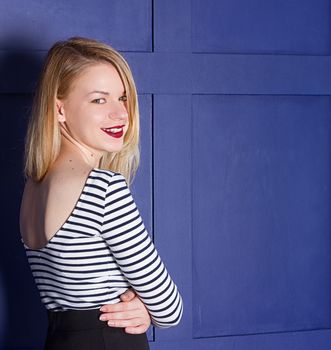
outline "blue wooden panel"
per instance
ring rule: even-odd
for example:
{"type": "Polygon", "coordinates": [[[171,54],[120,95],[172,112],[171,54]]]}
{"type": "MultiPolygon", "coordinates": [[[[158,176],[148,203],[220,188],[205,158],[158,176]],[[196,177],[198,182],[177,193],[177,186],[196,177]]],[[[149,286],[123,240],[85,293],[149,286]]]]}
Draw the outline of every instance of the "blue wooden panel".
{"type": "Polygon", "coordinates": [[[278,94],[331,95],[331,74],[327,74],[331,69],[331,57],[287,55],[289,56],[275,55],[231,55],[209,54],[196,54],[191,56],[192,73],[192,93],[203,94],[278,94]]]}
{"type": "Polygon", "coordinates": [[[22,45],[20,50],[0,50],[0,93],[4,94],[8,94],[10,93],[15,94],[32,93],[35,88],[37,79],[40,72],[45,53],[25,49],[22,45]]]}
{"type": "Polygon", "coordinates": [[[24,250],[19,239],[19,225],[18,218],[21,194],[23,188],[22,167],[23,148],[25,128],[32,97],[28,95],[9,94],[7,95],[0,95],[1,119],[2,124],[0,141],[2,170],[1,179],[2,183],[1,190],[2,205],[1,210],[2,221],[1,226],[4,241],[0,246],[0,278],[2,285],[1,293],[2,297],[0,308],[1,318],[7,321],[2,325],[3,335],[0,344],[0,348],[12,346],[22,347],[34,344],[40,344],[38,340],[45,329],[46,321],[45,312],[42,308],[39,296],[33,282],[30,269],[27,263],[24,250]],[[17,328],[18,316],[21,312],[24,317],[24,327],[17,328]]]}
{"type": "MultiPolygon", "coordinates": [[[[181,323],[172,329],[162,330],[156,329],[156,336],[157,348],[166,340],[172,340],[191,339],[192,335],[191,323],[192,317],[192,287],[191,226],[191,139],[190,135],[191,123],[191,95],[154,95],[154,102],[153,136],[154,154],[154,239],[158,250],[170,274],[176,283],[183,297],[184,312],[181,323]]],[[[176,349],[181,349],[180,344],[176,344],[176,349]]]]}
{"type": "Polygon", "coordinates": [[[160,0],[154,0],[154,50],[158,52],[191,52],[191,0],[166,0],[168,1],[160,0]]]}
{"type": "Polygon", "coordinates": [[[193,331],[194,337],[202,337],[271,332],[284,332],[331,327],[331,274],[330,229],[331,193],[330,189],[331,143],[331,97],[269,96],[211,96],[194,96],[193,103],[193,170],[192,174],[193,226],[193,296],[194,318],[193,331]]]}
{"type": "Polygon", "coordinates": [[[215,338],[188,340],[175,340],[164,342],[157,344],[151,344],[151,350],[187,349],[188,350],[301,350],[305,349],[310,350],[330,350],[331,338],[331,330],[318,330],[314,331],[298,332],[288,333],[264,334],[234,337],[235,336],[230,336],[215,338]]]}
{"type": "Polygon", "coordinates": [[[55,41],[65,39],[71,36],[85,36],[95,38],[111,44],[119,50],[136,51],[150,51],[152,46],[151,1],[147,0],[97,0],[92,2],[87,0],[73,1],[60,0],[54,1],[48,0],[44,1],[32,0],[28,1],[12,0],[9,5],[7,1],[0,1],[0,21],[1,25],[0,36],[0,49],[11,49],[23,46],[30,49],[47,50],[55,41]]]}
{"type": "Polygon", "coordinates": [[[192,0],[192,52],[252,53],[284,53],[327,54],[331,52],[330,42],[331,38],[330,30],[331,20],[331,5],[329,0],[303,0],[299,1],[273,0],[264,1],[258,0],[192,0]]]}
{"type": "MultiPolygon", "coordinates": [[[[122,52],[123,56],[127,59],[132,69],[139,93],[170,94],[281,94],[331,95],[331,74],[325,74],[331,70],[331,57],[307,56],[238,55],[203,54],[171,53],[155,53],[151,54],[122,52]]],[[[35,81],[40,70],[41,62],[45,53],[41,52],[24,51],[22,47],[22,51],[0,52],[0,93],[31,93],[34,89],[35,81]]]]}
{"type": "Polygon", "coordinates": [[[3,280],[3,276],[1,272],[0,275],[0,304],[2,312],[0,314],[0,344],[3,344],[5,336],[5,330],[7,325],[6,322],[5,315],[8,314],[8,310],[6,302],[5,287],[6,286],[3,280]]]}
{"type": "Polygon", "coordinates": [[[129,53],[125,55],[132,67],[133,73],[134,74],[139,92],[160,94],[190,94],[192,86],[191,55],[187,54],[168,53],[136,54],[129,53]]]}

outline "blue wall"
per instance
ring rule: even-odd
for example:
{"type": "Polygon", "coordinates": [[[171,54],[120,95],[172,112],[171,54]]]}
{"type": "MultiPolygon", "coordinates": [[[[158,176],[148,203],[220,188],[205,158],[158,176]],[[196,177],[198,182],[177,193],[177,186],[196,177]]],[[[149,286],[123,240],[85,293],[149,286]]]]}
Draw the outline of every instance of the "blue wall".
{"type": "Polygon", "coordinates": [[[184,313],[181,325],[167,330],[149,329],[151,349],[294,350],[329,349],[331,345],[331,239],[330,235],[331,103],[331,46],[330,42],[331,4],[328,0],[120,0],[72,1],[2,0],[0,4],[0,81],[2,181],[2,243],[0,247],[0,349],[41,349],[46,328],[46,315],[33,282],[19,238],[18,216],[21,193],[23,188],[22,159],[24,135],[36,79],[45,53],[54,41],[77,35],[92,37],[105,41],[121,51],[131,66],[138,87],[142,124],[142,162],[133,190],[145,221],[161,256],[183,295],[184,313]]]}

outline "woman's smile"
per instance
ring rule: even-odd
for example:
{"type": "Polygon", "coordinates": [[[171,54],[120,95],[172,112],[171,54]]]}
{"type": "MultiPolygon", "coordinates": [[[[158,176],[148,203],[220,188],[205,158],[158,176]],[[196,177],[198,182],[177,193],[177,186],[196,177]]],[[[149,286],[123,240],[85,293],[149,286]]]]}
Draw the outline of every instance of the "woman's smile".
{"type": "Polygon", "coordinates": [[[126,125],[119,125],[121,126],[116,126],[108,128],[102,128],[103,131],[108,135],[115,138],[119,138],[123,136],[123,127],[126,125]]]}

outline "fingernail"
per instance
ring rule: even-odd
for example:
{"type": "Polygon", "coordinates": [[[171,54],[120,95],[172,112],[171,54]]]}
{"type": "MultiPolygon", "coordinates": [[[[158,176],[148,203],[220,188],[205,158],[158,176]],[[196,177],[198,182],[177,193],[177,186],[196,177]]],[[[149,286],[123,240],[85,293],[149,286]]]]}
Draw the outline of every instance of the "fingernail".
{"type": "Polygon", "coordinates": [[[114,326],[115,324],[115,322],[111,321],[109,321],[108,324],[110,326],[114,326]]]}
{"type": "Polygon", "coordinates": [[[99,319],[102,321],[105,321],[106,320],[106,316],[105,315],[101,315],[99,319]]]}
{"type": "Polygon", "coordinates": [[[102,312],[106,311],[105,308],[106,307],[101,307],[100,310],[102,312]]]}

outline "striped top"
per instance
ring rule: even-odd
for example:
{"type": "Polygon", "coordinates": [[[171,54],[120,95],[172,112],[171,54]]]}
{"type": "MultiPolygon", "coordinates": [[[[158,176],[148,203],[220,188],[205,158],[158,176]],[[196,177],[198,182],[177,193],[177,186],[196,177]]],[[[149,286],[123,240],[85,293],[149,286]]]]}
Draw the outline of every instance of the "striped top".
{"type": "Polygon", "coordinates": [[[46,246],[40,249],[31,249],[25,245],[22,239],[32,273],[43,303],[47,309],[55,311],[62,311],[70,309],[99,309],[102,305],[120,302],[119,296],[126,291],[129,287],[133,287],[148,310],[150,314],[153,325],[161,328],[165,328],[178,324],[181,318],[183,310],[182,299],[175,284],[169,275],[145,227],[139,212],[123,175],[107,170],[93,168],[88,175],[82,191],[71,214],[62,226],[48,242],[46,246]]]}

